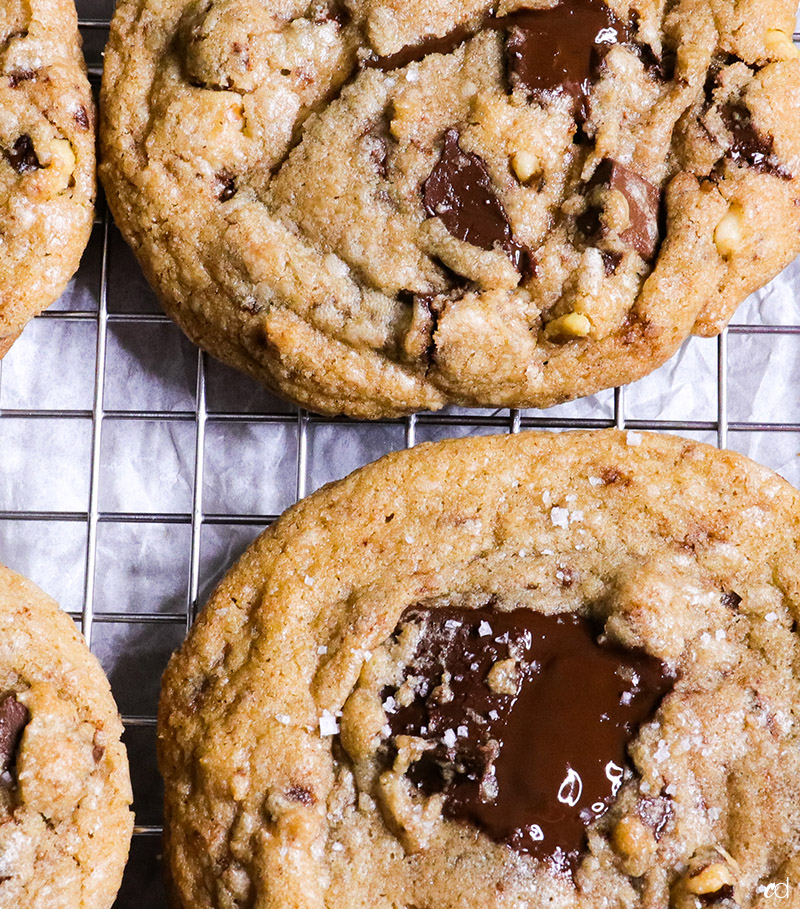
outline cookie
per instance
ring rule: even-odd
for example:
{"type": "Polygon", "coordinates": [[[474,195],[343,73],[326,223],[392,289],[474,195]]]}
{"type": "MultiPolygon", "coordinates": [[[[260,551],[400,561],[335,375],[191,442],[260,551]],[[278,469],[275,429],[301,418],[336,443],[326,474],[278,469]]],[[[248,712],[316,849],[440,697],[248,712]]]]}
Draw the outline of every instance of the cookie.
{"type": "Polygon", "coordinates": [[[0,237],[0,358],[6,353],[28,321],[59,297],[77,268],[90,235],[94,215],[95,181],[95,149],[94,104],[86,73],[73,0],[4,0],[0,13],[0,237]]]}
{"type": "Polygon", "coordinates": [[[796,4],[791,0],[685,0],[647,4],[616,0],[566,0],[546,10],[523,0],[431,0],[423,5],[391,0],[121,0],[112,27],[102,86],[101,175],[115,218],[169,312],[194,342],[294,401],[318,412],[371,418],[458,405],[543,407],[639,378],[665,361],[688,335],[720,332],[742,298],[768,281],[800,251],[800,62],[791,40],[796,4]]]}
{"type": "Polygon", "coordinates": [[[301,501],[262,535],[223,580],[165,674],[158,727],[160,764],[166,785],[167,853],[175,907],[426,907],[642,907],[767,909],[777,885],[800,888],[800,756],[797,715],[800,704],[800,494],[773,473],[738,455],[670,436],[605,431],[472,438],[426,445],[388,456],[301,501]]]}
{"type": "Polygon", "coordinates": [[[35,585],[0,565],[0,906],[4,909],[110,909],[120,884],[132,832],[131,791],[126,753],[121,740],[122,726],[106,677],[69,617],[35,585]]]}

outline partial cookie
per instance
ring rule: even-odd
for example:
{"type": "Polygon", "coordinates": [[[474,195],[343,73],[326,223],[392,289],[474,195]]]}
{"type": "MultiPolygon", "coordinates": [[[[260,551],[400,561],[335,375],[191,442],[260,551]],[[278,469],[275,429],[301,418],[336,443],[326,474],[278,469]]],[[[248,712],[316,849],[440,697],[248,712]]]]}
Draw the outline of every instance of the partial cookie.
{"type": "Polygon", "coordinates": [[[73,0],[3,0],[0,10],[0,243],[0,357],[5,354],[28,321],[58,298],[77,269],[91,231],[94,214],[95,182],[95,122],[94,105],[82,53],[73,0]]]}
{"type": "Polygon", "coordinates": [[[114,902],[127,858],[133,823],[128,762],[121,739],[122,725],[106,677],[69,617],[35,585],[0,565],[0,908],[8,909],[109,909],[114,902]]]}
{"type": "Polygon", "coordinates": [[[166,783],[167,852],[175,907],[194,909],[265,905],[278,909],[587,907],[768,908],[776,883],[800,889],[800,638],[800,495],[775,474],[738,455],[670,436],[611,432],[475,437],[392,454],[324,488],[290,510],[259,538],[224,579],[165,675],[159,717],[160,764],[166,783]]]}
{"type": "Polygon", "coordinates": [[[543,10],[530,0],[431,0],[422,6],[403,0],[124,0],[117,5],[104,71],[101,174],[114,215],[168,311],[195,342],[310,410],[371,418],[460,405],[543,407],[641,377],[667,359],[691,332],[711,336],[721,330],[742,298],[774,276],[800,249],[800,62],[791,40],[795,0],[565,1],[543,10]]]}

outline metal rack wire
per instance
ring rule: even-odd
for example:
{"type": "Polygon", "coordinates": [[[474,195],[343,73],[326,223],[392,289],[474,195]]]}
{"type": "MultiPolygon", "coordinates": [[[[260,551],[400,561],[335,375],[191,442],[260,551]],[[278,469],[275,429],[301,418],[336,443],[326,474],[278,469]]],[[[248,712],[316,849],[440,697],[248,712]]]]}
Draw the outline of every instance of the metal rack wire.
{"type": "MultiPolygon", "coordinates": [[[[202,596],[225,565],[207,566],[203,553],[203,530],[243,528],[251,537],[277,515],[246,510],[228,513],[207,508],[210,478],[206,472],[210,432],[222,426],[272,424],[293,434],[294,475],[286,480],[285,501],[301,498],[310,490],[310,436],[318,427],[345,427],[375,425],[323,418],[268,400],[265,407],[238,409],[212,406],[208,392],[209,361],[205,354],[194,352],[194,405],[177,409],[113,409],[106,406],[109,375],[109,332],[126,324],[133,333],[171,324],[167,317],[144,306],[140,311],[120,311],[113,303],[109,272],[114,248],[110,216],[101,200],[98,207],[95,242],[85,257],[81,272],[95,278],[95,308],[54,308],[39,317],[40,323],[54,320],[67,328],[67,339],[82,326],[96,328],[91,406],[79,408],[32,406],[3,408],[3,364],[0,360],[0,458],[5,421],[22,421],[26,427],[38,421],[91,423],[91,436],[85,456],[88,484],[86,508],[63,510],[56,501],[48,508],[27,509],[13,506],[0,495],[0,522],[12,536],[21,523],[75,525],[85,530],[81,606],[69,610],[93,648],[109,663],[109,647],[102,643],[104,629],[137,628],[139,653],[147,653],[158,643],[156,663],[146,661],[152,687],[157,685],[158,669],[172,645],[177,644],[193,620],[202,596]],[[192,432],[189,508],[158,511],[102,508],[102,487],[113,466],[102,443],[111,426],[128,422],[185,424],[192,432]],[[146,525],[184,528],[178,556],[186,566],[181,601],[168,605],[149,599],[136,611],[111,609],[98,590],[98,575],[103,566],[97,539],[105,526],[146,525]]],[[[423,437],[492,431],[518,432],[528,428],[564,429],[613,427],[686,433],[747,451],[747,445],[734,443],[754,434],[791,434],[795,449],[800,453],[800,408],[777,420],[730,419],[728,346],[735,337],[780,336],[791,340],[789,355],[800,367],[800,309],[795,324],[732,325],[715,342],[715,413],[688,412],[676,421],[662,414],[639,416],[626,406],[626,388],[617,388],[598,412],[557,409],[551,412],[490,411],[450,411],[382,422],[395,429],[397,441],[383,447],[412,446],[423,437]]],[[[116,909],[141,906],[146,898],[154,909],[165,906],[157,860],[160,829],[159,785],[154,765],[154,697],[140,710],[125,708],[130,699],[120,687],[131,683],[125,674],[113,687],[123,710],[132,767],[138,819],[131,859],[116,909]]],[[[101,52],[108,30],[110,10],[96,11],[110,0],[77,0],[92,78],[97,83],[101,68],[101,52]]],[[[40,553],[32,551],[26,565],[11,565],[35,576],[40,553]]]]}

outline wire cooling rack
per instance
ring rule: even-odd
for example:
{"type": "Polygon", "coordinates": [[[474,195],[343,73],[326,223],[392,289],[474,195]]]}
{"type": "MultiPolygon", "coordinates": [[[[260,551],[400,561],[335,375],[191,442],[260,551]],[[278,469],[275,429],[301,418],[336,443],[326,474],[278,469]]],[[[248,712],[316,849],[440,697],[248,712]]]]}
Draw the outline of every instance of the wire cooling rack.
{"type": "MultiPolygon", "coordinates": [[[[100,200],[92,239],[78,275],[61,301],[33,322],[0,366],[0,559],[44,586],[72,614],[109,675],[124,721],[131,764],[137,820],[130,861],[115,909],[165,908],[160,866],[161,790],[155,763],[155,714],[160,674],[213,585],[254,536],[297,498],[390,450],[448,436],[521,430],[618,427],[673,432],[744,452],[800,483],[800,306],[793,289],[800,287],[800,267],[796,263],[780,280],[742,305],[733,325],[715,340],[690,339],[671,363],[637,383],[547,411],[449,411],[375,423],[325,419],[288,406],[194,349],[161,311],[100,200]]],[[[91,78],[98,84],[113,0],[77,0],[91,78]]]]}

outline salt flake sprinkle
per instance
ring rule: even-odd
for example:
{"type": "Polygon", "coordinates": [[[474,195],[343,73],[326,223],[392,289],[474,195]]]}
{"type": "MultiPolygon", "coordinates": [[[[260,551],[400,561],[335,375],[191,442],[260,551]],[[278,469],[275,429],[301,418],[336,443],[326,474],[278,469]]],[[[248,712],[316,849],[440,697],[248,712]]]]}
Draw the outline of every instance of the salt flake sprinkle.
{"type": "Polygon", "coordinates": [[[567,529],[569,525],[569,513],[568,509],[555,506],[551,509],[550,518],[553,525],[560,528],[567,529]]]}
{"type": "Polygon", "coordinates": [[[319,719],[319,726],[320,734],[322,737],[336,735],[339,731],[339,725],[335,716],[329,710],[324,710],[319,719]]]}
{"type": "Polygon", "coordinates": [[[641,434],[637,432],[632,431],[628,431],[626,435],[626,444],[633,447],[638,446],[642,444],[643,438],[641,434]]]}
{"type": "Polygon", "coordinates": [[[457,740],[455,731],[452,729],[446,729],[443,736],[443,742],[449,749],[455,746],[457,740]]]}
{"type": "Polygon", "coordinates": [[[489,623],[485,621],[481,621],[478,628],[478,633],[480,637],[490,636],[492,633],[492,629],[489,623]]]}

